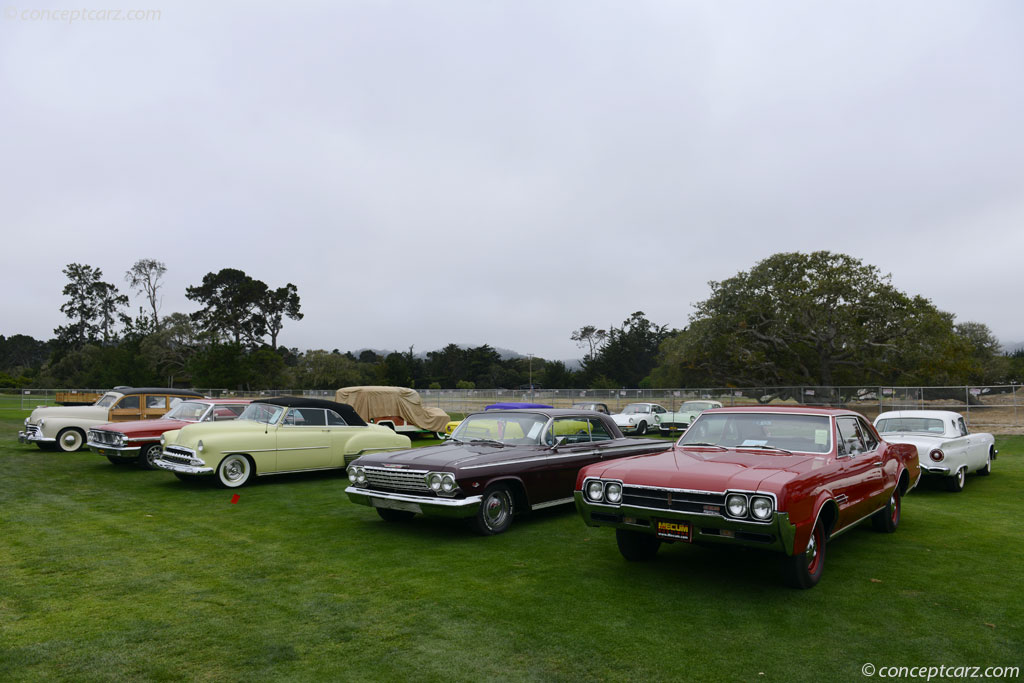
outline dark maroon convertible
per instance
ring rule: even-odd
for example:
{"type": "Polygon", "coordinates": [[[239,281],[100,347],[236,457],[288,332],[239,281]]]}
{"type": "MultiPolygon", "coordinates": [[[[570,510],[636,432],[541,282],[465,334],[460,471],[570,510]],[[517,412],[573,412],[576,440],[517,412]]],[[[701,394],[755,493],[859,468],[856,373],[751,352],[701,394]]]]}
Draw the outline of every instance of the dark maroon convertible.
{"type": "Polygon", "coordinates": [[[544,409],[515,410],[492,410],[467,416],[444,445],[419,449],[360,456],[347,469],[351,484],[345,491],[353,502],[374,507],[385,521],[410,520],[416,513],[470,519],[479,533],[490,536],[507,530],[515,514],[561,504],[572,503],[576,474],[588,464],[665,450],[665,443],[657,440],[624,438],[610,416],[588,410],[544,409]]]}

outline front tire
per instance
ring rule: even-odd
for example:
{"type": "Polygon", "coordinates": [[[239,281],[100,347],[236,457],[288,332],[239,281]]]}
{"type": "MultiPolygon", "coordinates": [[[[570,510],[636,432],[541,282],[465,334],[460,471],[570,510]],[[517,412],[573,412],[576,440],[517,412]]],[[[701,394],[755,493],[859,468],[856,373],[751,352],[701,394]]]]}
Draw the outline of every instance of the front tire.
{"type": "Polygon", "coordinates": [[[637,427],[636,433],[641,436],[647,434],[647,424],[645,421],[641,421],[637,427]]]}
{"type": "Polygon", "coordinates": [[[381,519],[388,522],[405,522],[410,520],[415,516],[415,512],[383,508],[376,508],[376,510],[381,519]]]}
{"type": "Polygon", "coordinates": [[[823,522],[819,518],[812,533],[805,551],[792,556],[784,557],[782,567],[784,580],[789,586],[799,589],[806,589],[815,586],[820,579],[823,572],[826,550],[826,542],[823,522]]]}
{"type": "Polygon", "coordinates": [[[59,449],[64,452],[74,452],[79,450],[85,442],[85,436],[83,432],[76,428],[66,428],[59,432],[56,443],[59,449]]]}
{"type": "Polygon", "coordinates": [[[148,469],[159,469],[155,463],[162,453],[162,446],[158,443],[154,443],[142,448],[138,457],[138,462],[141,467],[148,469]]]}
{"type": "Polygon", "coordinates": [[[649,534],[622,529],[616,529],[616,542],[621,555],[628,561],[635,562],[652,560],[660,549],[661,541],[657,537],[649,534]]]}
{"type": "Polygon", "coordinates": [[[514,501],[513,494],[507,486],[499,484],[488,487],[483,493],[481,503],[473,520],[475,528],[482,536],[495,535],[505,532],[511,525],[514,512],[514,501]]]}
{"type": "Polygon", "coordinates": [[[222,459],[216,470],[217,481],[219,485],[225,488],[235,488],[240,487],[247,483],[254,471],[254,466],[246,456],[237,454],[231,454],[222,459]]]}
{"type": "Polygon", "coordinates": [[[893,492],[889,501],[885,507],[873,515],[871,519],[873,528],[878,532],[887,533],[891,533],[895,531],[899,524],[901,513],[901,497],[898,484],[893,492]]]}
{"type": "Polygon", "coordinates": [[[956,474],[946,479],[946,489],[951,492],[960,492],[964,489],[966,476],[966,467],[960,467],[956,474]]]}

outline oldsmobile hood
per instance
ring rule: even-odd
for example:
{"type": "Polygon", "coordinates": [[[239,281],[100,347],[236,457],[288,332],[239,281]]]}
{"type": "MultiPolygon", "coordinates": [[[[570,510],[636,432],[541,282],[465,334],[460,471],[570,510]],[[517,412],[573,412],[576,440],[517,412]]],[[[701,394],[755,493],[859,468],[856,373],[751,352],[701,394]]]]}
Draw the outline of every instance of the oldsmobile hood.
{"type": "Polygon", "coordinates": [[[808,454],[790,454],[761,450],[723,450],[708,448],[688,448],[676,447],[665,452],[611,461],[605,467],[591,466],[588,475],[611,479],[620,479],[626,484],[642,481],[645,486],[722,492],[728,489],[757,490],[763,481],[771,477],[775,486],[825,465],[825,458],[808,454]]]}

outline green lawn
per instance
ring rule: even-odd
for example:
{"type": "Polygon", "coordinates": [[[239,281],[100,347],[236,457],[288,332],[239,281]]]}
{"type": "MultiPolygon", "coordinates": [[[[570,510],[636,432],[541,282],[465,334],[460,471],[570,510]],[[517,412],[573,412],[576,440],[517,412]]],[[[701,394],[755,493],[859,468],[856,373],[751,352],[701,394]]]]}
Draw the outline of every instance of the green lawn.
{"type": "Polygon", "coordinates": [[[996,437],[1000,453],[991,478],[970,477],[961,495],[926,485],[905,500],[902,525],[895,535],[880,535],[864,525],[829,544],[825,576],[815,589],[797,592],[780,584],[773,555],[688,546],[666,546],[652,564],[629,564],[619,557],[611,530],[586,528],[570,507],[518,519],[505,535],[482,539],[457,523],[419,518],[408,524],[386,524],[370,509],[347,502],[342,475],[302,475],[258,480],[231,505],[231,491],[180,482],[170,474],[114,465],[90,453],[64,455],[17,444],[16,432],[25,414],[11,406],[0,413],[0,680],[504,680],[723,681],[862,680],[861,666],[1024,666],[1024,541],[1024,437],[996,437]]]}

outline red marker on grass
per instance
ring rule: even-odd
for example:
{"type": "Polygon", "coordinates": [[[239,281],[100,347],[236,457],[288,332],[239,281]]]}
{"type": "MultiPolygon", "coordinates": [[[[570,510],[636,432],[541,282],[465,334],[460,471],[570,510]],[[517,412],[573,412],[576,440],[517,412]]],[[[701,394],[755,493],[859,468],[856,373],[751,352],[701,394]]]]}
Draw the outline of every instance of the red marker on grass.
{"type": "Polygon", "coordinates": [[[236,504],[239,500],[240,497],[239,494],[234,494],[230,500],[231,504],[236,504]]]}

